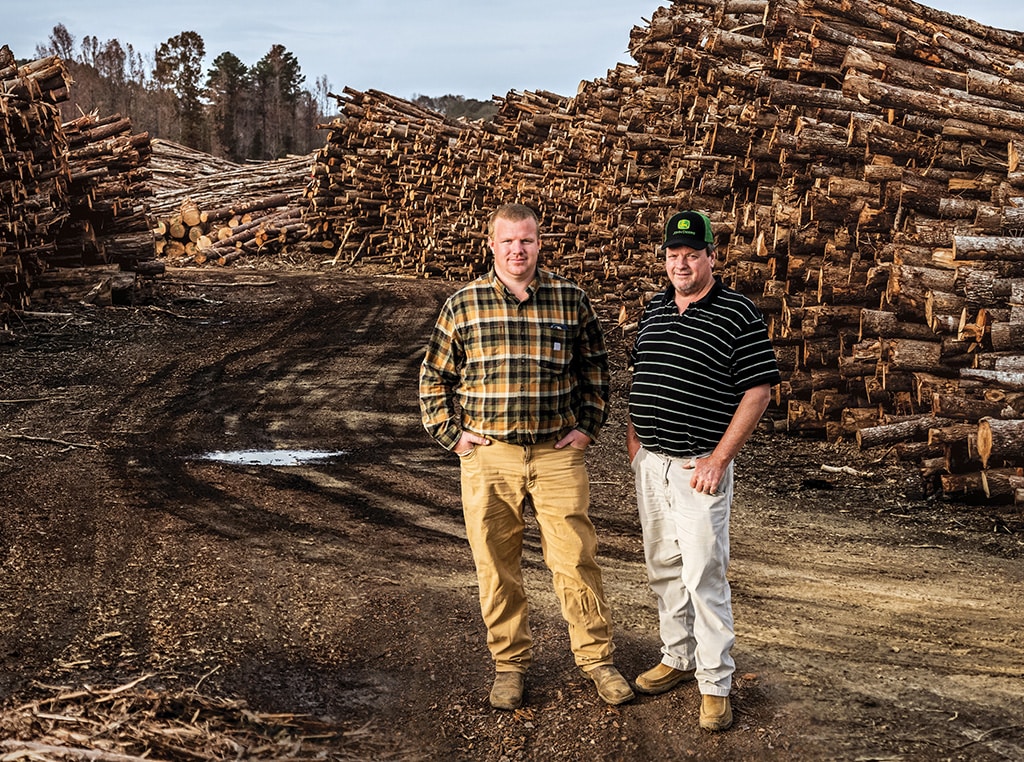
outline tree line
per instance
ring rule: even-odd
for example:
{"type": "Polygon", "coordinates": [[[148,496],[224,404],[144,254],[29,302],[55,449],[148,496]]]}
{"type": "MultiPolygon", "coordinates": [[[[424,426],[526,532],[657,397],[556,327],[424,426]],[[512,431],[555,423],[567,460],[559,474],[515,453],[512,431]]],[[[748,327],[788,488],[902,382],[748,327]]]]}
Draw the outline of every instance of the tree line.
{"type": "MultiPolygon", "coordinates": [[[[268,160],[294,154],[306,154],[321,146],[324,139],[315,126],[329,120],[337,110],[326,75],[318,77],[310,90],[296,56],[278,43],[251,67],[231,52],[220,53],[204,71],[205,44],[198,32],[184,31],[160,44],[150,56],[113,38],[104,42],[88,34],[79,43],[63,24],[56,24],[46,44],[36,45],[36,59],[54,55],[62,57],[74,82],[69,99],[60,105],[62,119],[67,122],[83,113],[97,112],[101,116],[120,114],[131,118],[134,129],[233,161],[268,160]]],[[[454,118],[485,119],[493,117],[497,105],[449,94],[438,98],[417,95],[414,102],[454,118]]]]}

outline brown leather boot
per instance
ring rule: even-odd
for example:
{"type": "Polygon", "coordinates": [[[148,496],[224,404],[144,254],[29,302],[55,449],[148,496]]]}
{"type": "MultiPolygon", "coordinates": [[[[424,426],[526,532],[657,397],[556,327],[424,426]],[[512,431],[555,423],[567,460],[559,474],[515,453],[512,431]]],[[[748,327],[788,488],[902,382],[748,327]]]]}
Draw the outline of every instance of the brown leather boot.
{"type": "Polygon", "coordinates": [[[681,683],[694,679],[695,670],[679,670],[659,662],[658,665],[638,676],[635,681],[636,688],[641,693],[653,695],[664,693],[681,683]]]}
{"type": "Polygon", "coordinates": [[[510,671],[497,672],[490,694],[489,699],[492,707],[504,710],[514,710],[520,707],[523,699],[524,685],[524,674],[520,672],[510,671]]]}
{"type": "Polygon", "coordinates": [[[704,694],[700,709],[700,727],[708,730],[717,731],[725,730],[730,727],[733,721],[730,698],[728,696],[722,697],[704,694]]]}
{"type": "Polygon", "coordinates": [[[629,684],[617,669],[610,665],[601,665],[583,673],[595,683],[600,698],[610,705],[617,705],[625,703],[633,699],[635,695],[629,684]]]}

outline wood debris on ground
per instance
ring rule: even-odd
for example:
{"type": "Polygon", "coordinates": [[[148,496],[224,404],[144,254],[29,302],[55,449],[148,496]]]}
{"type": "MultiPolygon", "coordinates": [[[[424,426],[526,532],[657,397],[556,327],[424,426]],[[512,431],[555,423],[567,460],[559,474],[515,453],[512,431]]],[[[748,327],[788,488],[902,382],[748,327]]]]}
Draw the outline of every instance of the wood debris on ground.
{"type": "Polygon", "coordinates": [[[18,706],[0,707],[0,762],[23,760],[118,762],[151,762],[186,760],[373,760],[408,762],[424,759],[420,754],[396,746],[384,732],[370,726],[351,727],[303,715],[254,711],[244,700],[206,696],[196,690],[171,690],[154,675],[146,675],[121,685],[105,688],[92,685],[77,687],[34,686],[41,697],[18,706]]]}

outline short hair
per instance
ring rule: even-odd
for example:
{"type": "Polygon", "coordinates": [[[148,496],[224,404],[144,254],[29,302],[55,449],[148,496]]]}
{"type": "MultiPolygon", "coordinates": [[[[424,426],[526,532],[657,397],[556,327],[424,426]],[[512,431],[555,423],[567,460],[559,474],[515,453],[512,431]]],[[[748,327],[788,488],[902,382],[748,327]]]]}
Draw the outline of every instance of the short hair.
{"type": "Polygon", "coordinates": [[[537,213],[531,207],[517,203],[508,203],[499,206],[492,212],[488,220],[487,232],[488,238],[493,238],[496,219],[503,219],[514,222],[532,219],[537,226],[539,235],[540,223],[537,213]]]}

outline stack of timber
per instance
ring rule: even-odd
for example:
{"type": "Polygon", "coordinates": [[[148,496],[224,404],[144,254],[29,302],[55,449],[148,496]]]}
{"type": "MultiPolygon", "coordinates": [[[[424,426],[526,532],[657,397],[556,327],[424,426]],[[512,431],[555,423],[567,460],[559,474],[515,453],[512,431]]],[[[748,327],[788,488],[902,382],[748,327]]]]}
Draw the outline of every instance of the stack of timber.
{"type": "Polygon", "coordinates": [[[544,264],[582,282],[602,308],[628,327],[663,280],[657,243],[664,218],[679,208],[699,208],[710,214],[719,244],[719,271],[727,283],[754,298],[766,315],[783,372],[772,413],[776,426],[801,435],[853,439],[918,461],[930,487],[952,494],[1005,499],[1024,465],[1024,388],[1020,368],[1024,345],[1019,289],[1024,273],[1024,34],[989,27],[906,0],[852,3],[845,0],[700,0],[663,7],[629,36],[634,65],[621,64],[568,99],[547,93],[509,93],[492,124],[455,122],[376,91],[345,90],[314,167],[305,218],[313,235],[342,262],[384,264],[403,273],[465,279],[486,267],[484,219],[494,204],[515,199],[535,206],[544,218],[544,264]]]}
{"type": "Polygon", "coordinates": [[[57,57],[49,57],[18,66],[9,47],[0,47],[0,301],[10,309],[24,309],[29,303],[33,280],[47,269],[110,263],[132,271],[155,261],[152,227],[145,201],[150,192],[145,166],[149,157],[149,138],[147,134],[132,135],[130,121],[118,115],[104,119],[90,114],[62,125],[57,104],[67,99],[71,81],[63,61],[57,57]]]}
{"type": "Polygon", "coordinates": [[[5,45],[0,48],[0,303],[19,310],[28,304],[33,278],[42,271],[44,258],[54,252],[56,234],[67,215],[69,172],[66,141],[61,126],[58,104],[68,98],[70,78],[61,60],[54,57],[39,60],[19,67],[9,47],[5,45]]]}
{"type": "Polygon", "coordinates": [[[170,141],[158,139],[153,141],[153,153],[150,166],[157,189],[151,202],[157,251],[169,261],[179,264],[229,264],[244,255],[273,255],[306,239],[308,228],[302,220],[305,191],[313,162],[312,156],[291,156],[272,161],[241,164],[218,158],[170,141]]]}
{"type": "MultiPolygon", "coordinates": [[[[463,279],[483,271],[486,265],[486,216],[494,206],[512,197],[537,207],[546,223],[542,236],[546,266],[584,281],[599,297],[602,284],[638,298],[642,293],[630,280],[637,272],[635,247],[647,245],[649,232],[634,219],[640,209],[649,210],[650,200],[639,205],[603,176],[617,129],[618,111],[606,113],[597,123],[570,113],[571,100],[548,92],[512,92],[499,102],[499,111],[492,122],[452,121],[409,102],[378,91],[345,90],[337,97],[340,116],[320,128],[328,130],[326,145],[317,154],[305,217],[313,235],[342,262],[385,265],[404,274],[463,279]]],[[[645,273],[655,264],[653,248],[647,262],[645,273]]]]}
{"type": "Polygon", "coordinates": [[[62,124],[68,147],[68,160],[71,174],[69,216],[61,228],[56,243],[56,253],[46,261],[50,266],[79,267],[101,264],[117,264],[124,270],[153,272],[156,254],[152,220],[148,201],[153,192],[150,182],[151,139],[148,133],[132,133],[131,120],[118,114],[102,118],[93,113],[62,124]]]}

